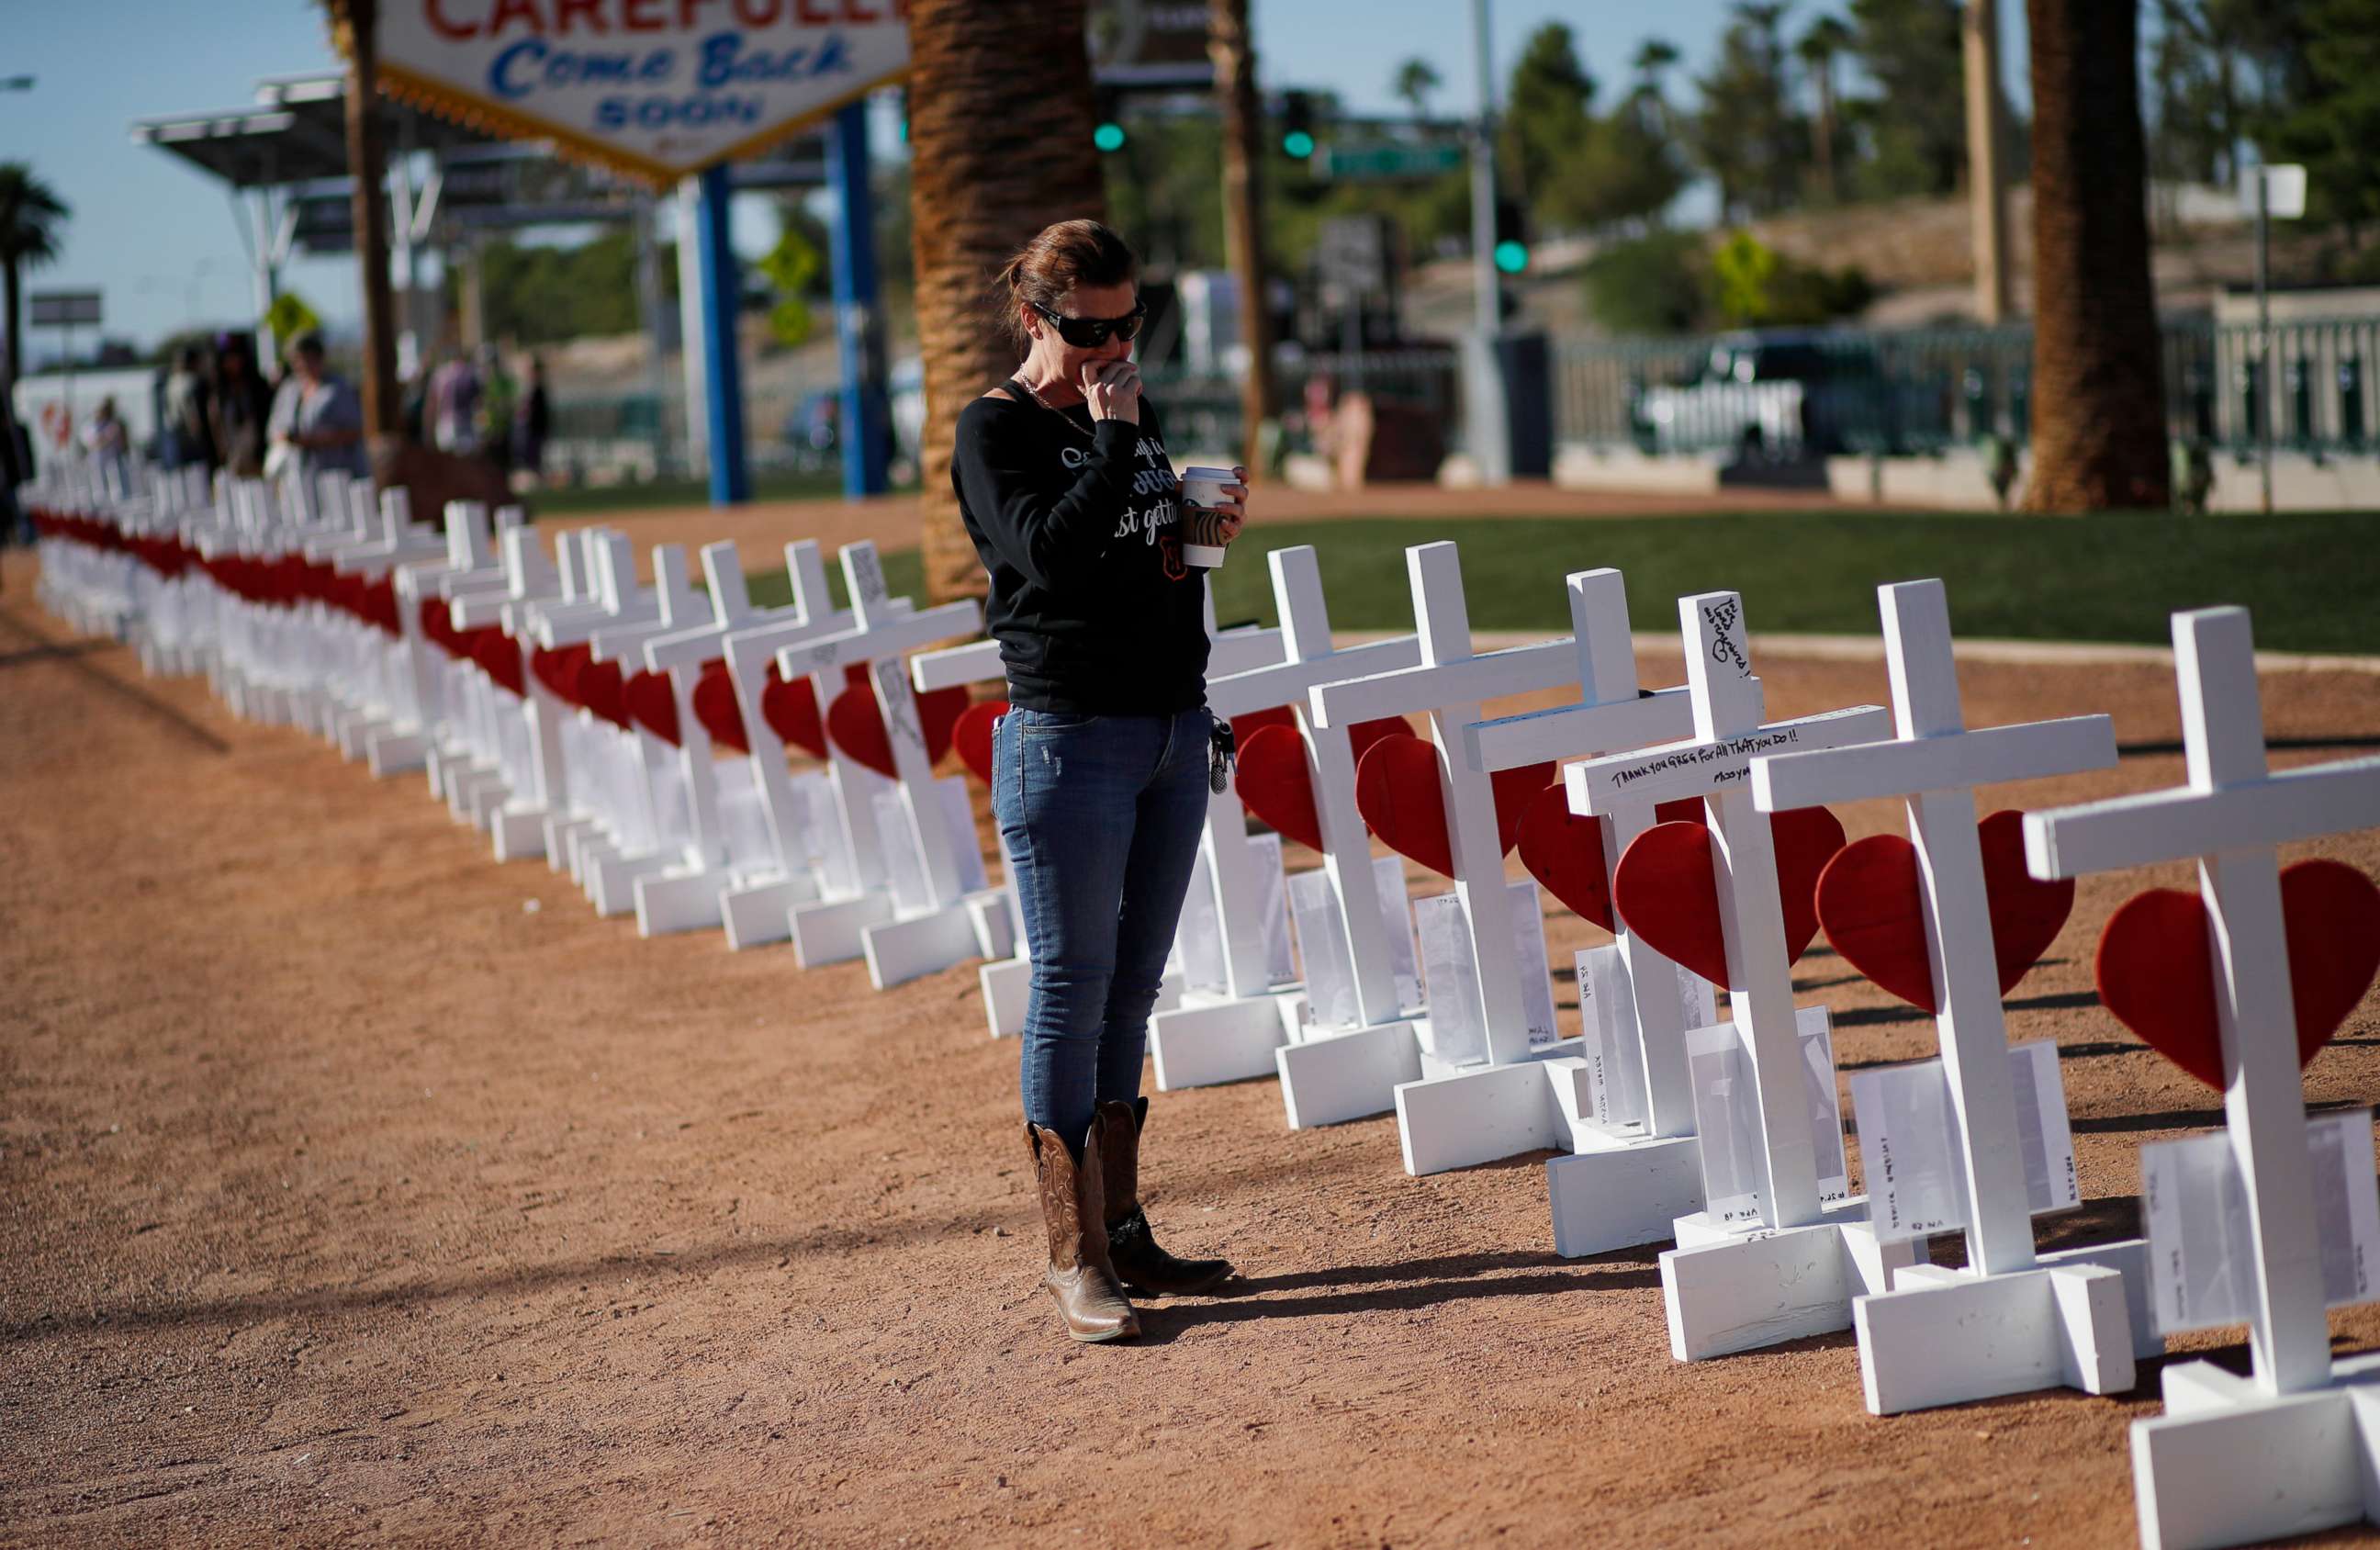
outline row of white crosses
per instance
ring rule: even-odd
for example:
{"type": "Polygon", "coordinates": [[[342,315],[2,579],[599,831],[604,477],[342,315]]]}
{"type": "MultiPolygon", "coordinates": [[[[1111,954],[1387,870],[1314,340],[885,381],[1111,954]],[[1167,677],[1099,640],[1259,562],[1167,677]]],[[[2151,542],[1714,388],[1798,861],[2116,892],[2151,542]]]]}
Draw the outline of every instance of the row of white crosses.
{"type": "MultiPolygon", "coordinates": [[[[1185,1022],[1181,1063],[1271,1056],[1287,1089],[1305,1056],[1341,1080],[1351,1066],[1386,1071],[1414,1172],[1552,1143],[1574,1150],[1548,1168],[1559,1242],[1568,1253],[1650,1240],[1658,1215],[1717,1193],[1720,1153],[1698,1140],[1690,1048],[1712,1052],[1736,1091],[1703,1113],[1752,1138],[1724,1158],[1740,1210],[1677,1211],[1662,1268],[1673,1353],[1687,1361],[1853,1325],[1869,1406],[1880,1413],[2051,1386],[2119,1391],[2160,1339],[2147,1284],[2160,1270],[2138,1241],[2036,1253],[2025,1111],[2014,1088],[2027,1053],[2008,1049],[1973,787],[2107,767],[2115,751],[2105,717],[1968,731],[1961,710],[1940,584],[1881,588],[1895,735],[1876,707],[1767,722],[1738,597],[1721,592],[1682,600],[1689,685],[1641,692],[1616,572],[1571,576],[1572,638],[1475,656],[1451,544],[1409,551],[1419,636],[1334,653],[1309,551],[1272,557],[1286,660],[1218,674],[1219,709],[1255,709],[1305,691],[1299,723],[1362,1028],[1303,1027],[1265,969],[1251,967],[1220,1005],[1258,1004],[1270,1024],[1240,1046],[1185,1022]],[[1906,801],[1947,1132],[1968,1266],[1936,1268],[1865,1200],[1827,1197],[1826,1124],[1814,1127],[1808,1038],[1793,1003],[1768,816],[1833,801],[1894,796],[1906,801]],[[1572,812],[1598,824],[1611,886],[1659,800],[1702,800],[1732,1022],[1704,1031],[1662,987],[1676,967],[1618,921],[1633,1047],[1616,1065],[1635,1117],[1618,1126],[1587,1118],[1579,1041],[1532,1041],[1488,776],[1614,747],[1563,770],[1572,812]],[[1354,801],[1350,724],[1427,711],[1469,952],[1434,1019],[1409,1019],[1389,988],[1364,890],[1377,875],[1354,801]],[[1477,716],[1481,699],[1577,684],[1577,703],[1494,721],[1477,716]],[[1471,1007],[1486,1060],[1462,1063],[1436,1046],[1451,999],[1471,1007]]],[[[2176,617],[2191,785],[2024,819],[2031,869],[2045,878],[2199,855],[2247,1269],[2230,1292],[2251,1326],[2255,1373],[2241,1380],[2202,1362],[2166,1373],[2168,1416],[2134,1428],[2143,1534],[2148,1544],[2230,1544],[2368,1516],[2374,1359],[2329,1360],[2324,1261],[2298,1062],[2301,1054],[2275,844],[2380,824],[2380,759],[2267,774],[2245,614],[2232,609],[2176,617]]],[[[788,680],[868,662],[899,773],[897,814],[929,890],[920,906],[884,916],[882,901],[817,900],[845,939],[856,923],[881,984],[912,964],[1002,956],[1014,927],[1007,899],[965,887],[962,824],[929,773],[902,654],[974,626],[973,615],[912,614],[885,598],[871,549],[844,554],[853,609],[828,612],[816,548],[789,551],[797,599],[786,617],[752,625],[731,553],[713,546],[711,624],[632,643],[674,678],[723,639],[758,763],[784,771],[759,703],[769,652],[788,680]]],[[[403,563],[420,545],[386,518],[377,535],[314,531],[314,552],[394,565],[407,591],[451,597],[462,624],[493,612],[554,643],[600,619],[625,629],[679,624],[694,606],[665,562],[657,607],[622,587],[623,545],[589,539],[557,575],[540,571],[525,533],[508,533],[500,573],[484,564],[484,513],[456,513],[444,564],[403,563]]],[[[1206,845],[1226,936],[1243,938],[1260,888],[1215,851],[1246,830],[1236,799],[1212,812],[1206,845]]],[[[982,643],[917,662],[919,689],[991,675],[997,659],[982,643]]],[[[2374,1221],[2368,1124],[2345,1188],[2362,1223],[2374,1221]]],[[[771,886],[801,890],[796,854],[779,842],[771,886]]],[[[687,683],[677,684],[682,724],[699,738],[687,683]]],[[[258,527],[252,495],[230,527],[258,527]]],[[[1904,1180],[1880,1182],[1896,1213],[1904,1180]]]]}

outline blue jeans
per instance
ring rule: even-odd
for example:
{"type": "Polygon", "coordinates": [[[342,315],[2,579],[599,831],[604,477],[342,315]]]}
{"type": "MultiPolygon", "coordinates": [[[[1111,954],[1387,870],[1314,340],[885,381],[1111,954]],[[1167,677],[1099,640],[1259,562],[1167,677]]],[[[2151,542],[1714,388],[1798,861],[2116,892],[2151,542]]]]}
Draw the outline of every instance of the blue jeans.
{"type": "Polygon", "coordinates": [[[1023,1040],[1021,1080],[1025,1115],[1079,1149],[1099,1103],[1136,1098],[1150,1015],[1192,872],[1207,806],[1211,715],[1203,708],[1169,716],[1087,716],[1014,709],[994,729],[992,804],[1026,924],[1033,969],[1023,1040]]]}

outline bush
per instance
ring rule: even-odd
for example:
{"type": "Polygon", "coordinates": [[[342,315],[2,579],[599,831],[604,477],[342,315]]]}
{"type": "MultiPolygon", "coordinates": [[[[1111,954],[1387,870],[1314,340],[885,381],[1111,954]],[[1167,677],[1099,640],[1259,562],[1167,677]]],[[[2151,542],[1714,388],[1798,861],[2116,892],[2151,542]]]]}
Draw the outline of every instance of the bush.
{"type": "Polygon", "coordinates": [[[1696,233],[1658,230],[1645,236],[1605,248],[1584,267],[1589,313],[1606,328],[1622,334],[1674,335],[1705,330],[1710,321],[1708,267],[1703,236],[1696,233]]]}

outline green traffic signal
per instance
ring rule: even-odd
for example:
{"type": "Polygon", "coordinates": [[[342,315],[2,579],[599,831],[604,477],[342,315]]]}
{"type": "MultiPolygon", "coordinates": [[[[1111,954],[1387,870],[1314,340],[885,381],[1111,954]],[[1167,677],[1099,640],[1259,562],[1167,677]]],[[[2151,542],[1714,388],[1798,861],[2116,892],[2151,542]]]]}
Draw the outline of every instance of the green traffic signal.
{"type": "Polygon", "coordinates": [[[1291,157],[1303,160],[1312,156],[1317,148],[1317,143],[1313,135],[1303,130],[1293,130],[1283,135],[1282,149],[1291,157]]]}
{"type": "Polygon", "coordinates": [[[1529,261],[1529,253],[1526,244],[1516,240],[1507,239],[1495,244],[1492,249],[1492,258],[1496,268],[1501,272],[1508,274],[1519,274],[1526,269],[1529,261]]]}
{"type": "Polygon", "coordinates": [[[1111,121],[1100,123],[1096,127],[1093,139],[1096,149],[1102,152],[1111,152],[1121,150],[1126,142],[1126,133],[1121,124],[1111,121]]]}

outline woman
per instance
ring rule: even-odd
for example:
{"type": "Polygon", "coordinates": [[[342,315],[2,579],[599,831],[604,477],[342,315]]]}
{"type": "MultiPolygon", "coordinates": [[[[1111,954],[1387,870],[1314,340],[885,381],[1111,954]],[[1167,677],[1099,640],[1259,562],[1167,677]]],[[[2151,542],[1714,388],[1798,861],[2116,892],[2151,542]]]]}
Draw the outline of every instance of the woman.
{"type": "Polygon", "coordinates": [[[267,448],[266,429],[272,406],[272,394],[255,368],[249,341],[245,336],[225,333],[215,339],[214,380],[207,408],[212,442],[222,466],[237,478],[261,478],[267,448]]]}
{"type": "Polygon", "coordinates": [[[329,371],[324,345],[318,334],[300,335],[289,352],[290,375],[283,383],[273,406],[270,426],[272,440],[284,449],[301,478],[310,482],[324,471],[338,470],[361,478],[369,474],[359,400],[346,381],[329,371]]]}
{"type": "MultiPolygon", "coordinates": [[[[1014,378],[970,404],[959,417],[953,476],[964,520],[990,579],[986,618],[1006,664],[1011,710],[995,728],[993,805],[1026,924],[1033,969],[1021,1060],[1026,1137],[1049,1234],[1048,1286],[1071,1338],[1087,1342],[1133,1337],[1140,1330],[1124,1285],[1149,1295],[1208,1290],[1232,1274],[1225,1260],[1179,1261],[1155,1245],[1137,1197],[1137,1144],[1148,1108],[1138,1095],[1147,1026],[1192,868],[1214,765],[1228,755],[1227,736],[1205,707],[1205,574],[1182,563],[1175,478],[1130,348],[1141,321],[1134,255],[1119,235],[1092,221],[1050,225],[1010,260],[995,285],[1003,321],[1026,357],[1014,378]]],[[[1246,488],[1229,486],[1227,537],[1240,529],[1246,488]]]]}

